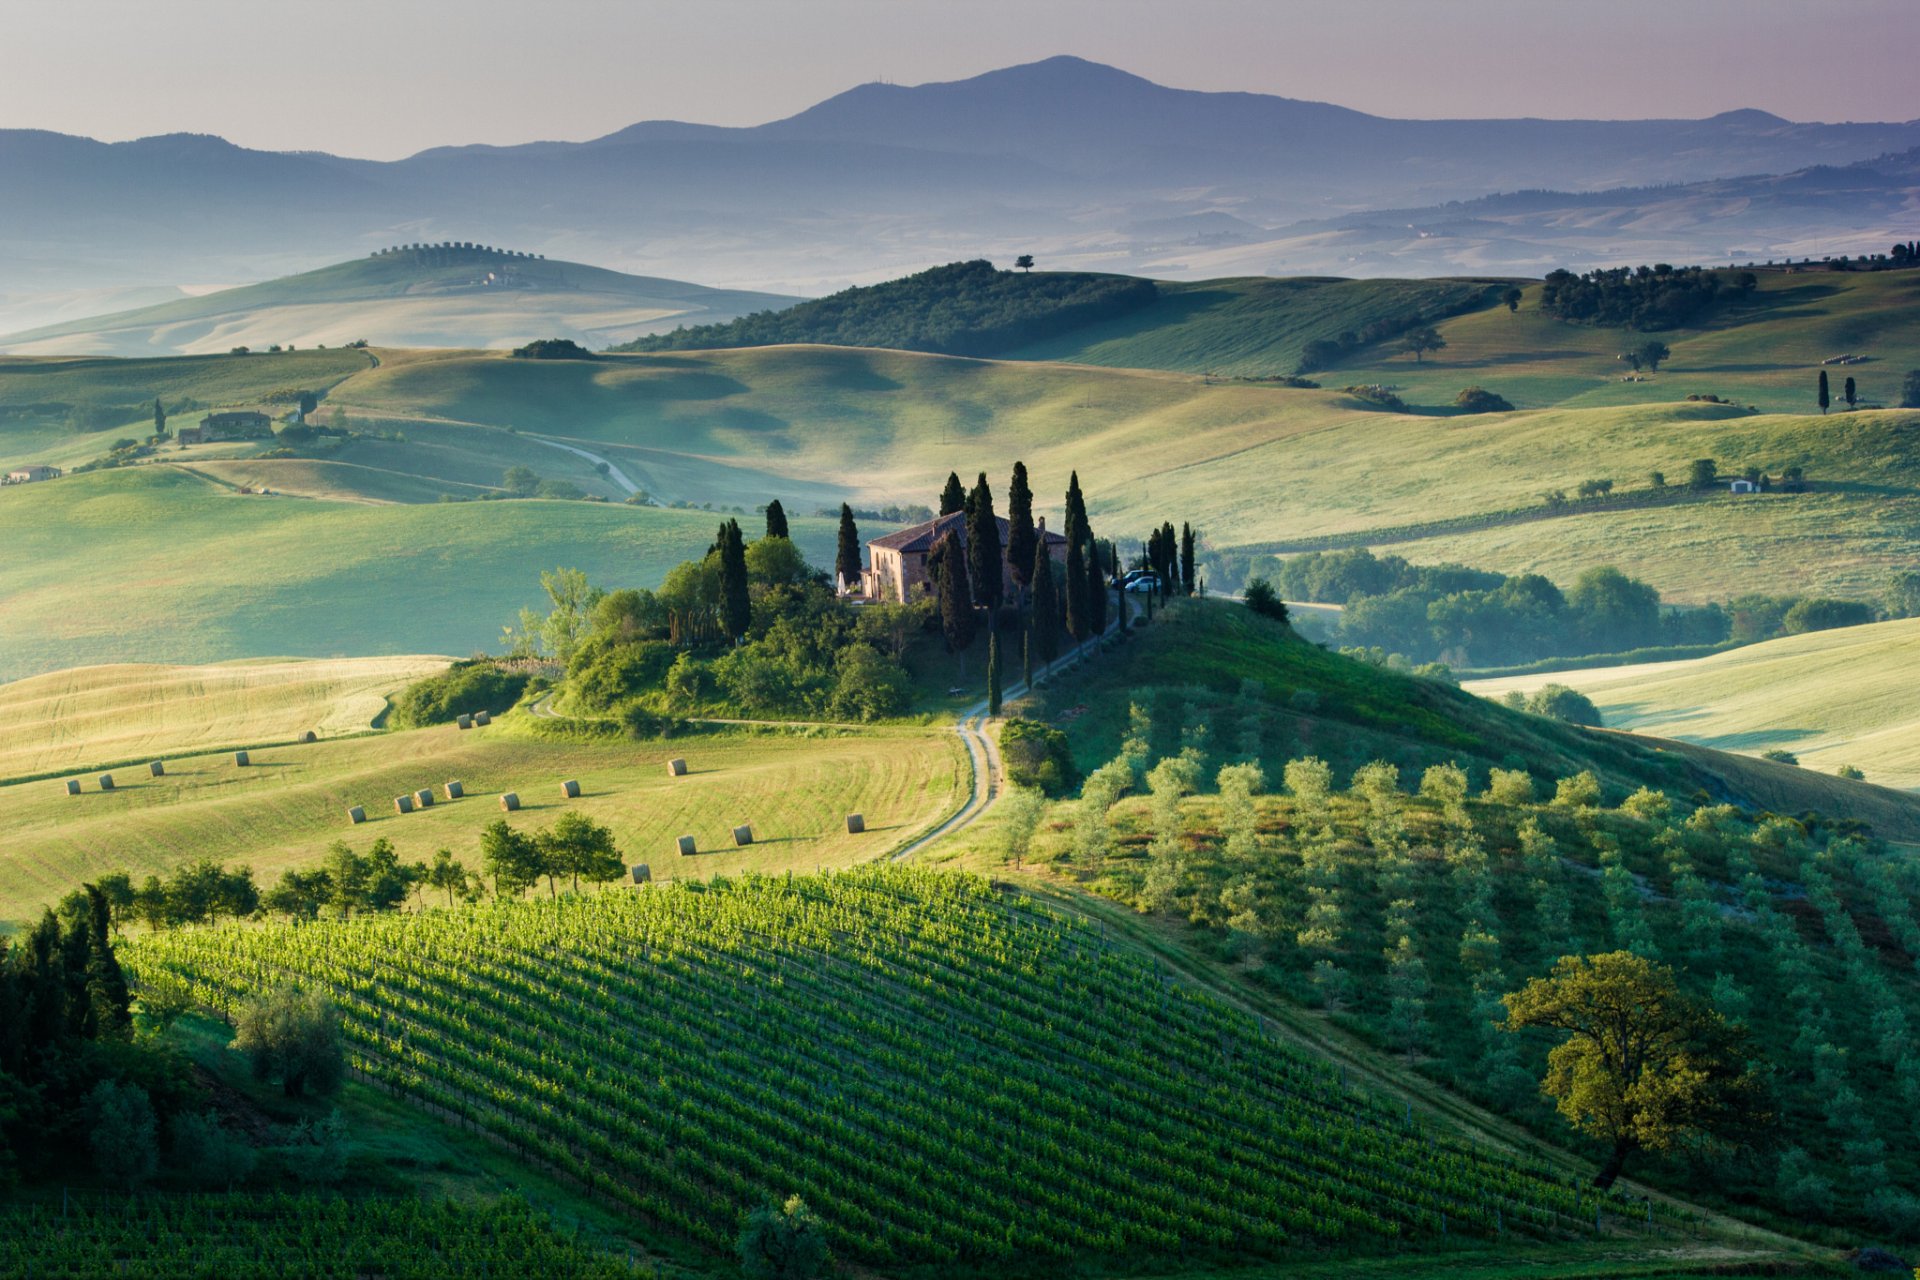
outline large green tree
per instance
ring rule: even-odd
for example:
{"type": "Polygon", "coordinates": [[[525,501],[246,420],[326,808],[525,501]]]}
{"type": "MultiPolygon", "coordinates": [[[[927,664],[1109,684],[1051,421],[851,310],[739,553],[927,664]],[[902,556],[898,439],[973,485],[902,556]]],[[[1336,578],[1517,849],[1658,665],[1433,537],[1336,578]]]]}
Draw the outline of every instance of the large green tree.
{"type": "Polygon", "coordinates": [[[1033,551],[1037,536],[1032,507],[1033,496],[1024,462],[1015,461],[1008,491],[1008,532],[1006,555],[1011,573],[1017,585],[1024,589],[1030,585],[1033,551]]]}
{"type": "Polygon", "coordinates": [[[337,1014],[325,995],[288,986],[242,1004],[236,1019],[235,1047],[250,1060],[255,1077],[264,1081],[278,1077],[287,1097],[300,1097],[309,1090],[326,1095],[336,1090],[344,1077],[345,1063],[337,1014]]]}
{"type": "Polygon", "coordinates": [[[1000,604],[1003,592],[1003,564],[1001,543],[991,490],[985,473],[981,471],[967,503],[967,560],[975,605],[992,610],[1000,604]]]}
{"type": "Polygon", "coordinates": [[[720,527],[717,543],[720,555],[721,593],[721,617],[727,638],[735,642],[745,636],[751,625],[751,601],[744,538],[737,519],[729,519],[720,527]]]}
{"type": "Polygon", "coordinates": [[[840,589],[850,589],[860,582],[862,570],[862,558],[857,528],[850,505],[843,503],[840,514],[835,567],[837,584],[840,589]]]}
{"type": "Polygon", "coordinates": [[[767,504],[765,515],[766,537],[790,538],[788,519],[781,503],[775,498],[767,504]]]}
{"type": "Polygon", "coordinates": [[[1666,1150],[1737,1134],[1765,1118],[1758,1075],[1747,1060],[1742,1034],[1709,1005],[1680,991],[1672,970],[1625,950],[1601,955],[1561,957],[1549,974],[1504,997],[1508,1031],[1540,1028],[1563,1033],[1565,1038],[1550,1051],[1542,1088],[1573,1127],[1607,1145],[1608,1153],[1594,1184],[1610,1188],[1634,1150],[1666,1150]]]}
{"type": "Polygon", "coordinates": [[[540,831],[534,840],[551,892],[554,876],[565,875],[571,877],[573,889],[577,891],[581,877],[595,883],[603,883],[619,878],[625,872],[625,863],[615,844],[611,830],[592,821],[578,811],[568,811],[559,817],[552,828],[540,831]]]}
{"type": "Polygon", "coordinates": [[[939,514],[943,516],[964,510],[967,497],[966,492],[955,472],[950,472],[940,498],[939,514]]]}

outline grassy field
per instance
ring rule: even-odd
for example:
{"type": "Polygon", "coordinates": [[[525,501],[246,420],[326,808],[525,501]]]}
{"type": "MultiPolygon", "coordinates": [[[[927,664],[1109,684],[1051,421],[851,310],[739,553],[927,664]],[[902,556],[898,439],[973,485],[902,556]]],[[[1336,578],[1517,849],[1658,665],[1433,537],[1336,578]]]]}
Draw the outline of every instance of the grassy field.
{"type": "MultiPolygon", "coordinates": [[[[676,562],[705,553],[720,517],[706,512],[657,510],[568,500],[385,506],[240,495],[175,467],[148,466],[65,478],[0,492],[0,602],[0,679],[101,662],[206,662],[268,654],[317,657],[434,652],[462,654],[496,643],[520,606],[544,602],[537,574],[559,565],[578,567],[604,587],[652,585],[676,562]]],[[[830,561],[834,523],[794,519],[794,535],[816,564],[830,561]]]]}
{"type": "Polygon", "coordinates": [[[444,669],[447,660],[426,655],[313,661],[250,660],[207,666],[116,665],[69,669],[0,686],[0,780],[233,745],[291,741],[311,730],[323,738],[368,731],[383,721],[390,697],[416,678],[444,669]]]}
{"type": "Polygon", "coordinates": [[[1869,780],[1894,788],[1920,788],[1920,701],[1915,698],[1914,672],[1920,664],[1920,620],[1909,619],[1789,637],[1695,660],[1625,668],[1580,670],[1472,683],[1467,688],[1490,697],[1554,681],[1586,693],[1600,707],[1608,725],[1746,754],[1781,748],[1797,756],[1805,768],[1829,773],[1848,763],[1863,770],[1869,780]]]}
{"type": "Polygon", "coordinates": [[[708,323],[796,301],[779,295],[710,288],[679,281],[636,276],[558,260],[504,260],[433,266],[410,255],[388,255],[352,260],[301,274],[108,315],[84,318],[0,337],[0,348],[23,354],[111,354],[224,353],[234,346],[342,344],[361,339],[392,346],[513,346],[541,337],[567,337],[596,347],[685,323],[708,323]],[[510,286],[478,283],[488,271],[513,277],[510,286]]]}
{"type": "Polygon", "coordinates": [[[971,776],[957,737],[945,729],[718,731],[668,741],[564,740],[543,736],[516,718],[464,733],[451,726],[261,749],[243,769],[225,755],[171,755],[166,776],[150,778],[144,769],[121,771],[114,792],[99,792],[90,775],[77,798],[52,779],[0,787],[0,803],[13,817],[0,857],[0,919],[20,920],[92,875],[123,867],[139,878],[204,857],[251,865],[262,883],[318,860],[335,840],[345,840],[358,850],[384,835],[406,860],[424,859],[446,846],[476,871],[478,831],[502,815],[497,796],[516,791],[524,805],[513,825],[536,829],[571,808],[613,828],[622,853],[667,879],[838,866],[878,857],[947,814],[964,796],[971,776]],[[440,801],[425,811],[397,814],[394,796],[433,787],[440,801]],[[729,832],[738,823],[754,827],[755,844],[735,850],[729,832]],[[672,842],[683,833],[695,836],[701,853],[682,859],[672,842]],[[463,782],[468,797],[450,803],[438,789],[449,779],[463,782]],[[663,763],[674,756],[689,760],[689,775],[670,779],[663,763]],[[849,836],[843,819],[856,811],[866,817],[867,833],[849,836]],[[562,799],[564,779],[580,781],[582,797],[562,799]],[[369,821],[350,826],[347,809],[364,806],[369,821]]]}

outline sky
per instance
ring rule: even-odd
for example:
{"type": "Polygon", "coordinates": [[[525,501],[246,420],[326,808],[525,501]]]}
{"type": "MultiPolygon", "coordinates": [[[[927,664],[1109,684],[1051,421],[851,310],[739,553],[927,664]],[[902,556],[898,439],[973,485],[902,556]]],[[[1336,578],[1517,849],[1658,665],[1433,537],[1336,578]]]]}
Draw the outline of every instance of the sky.
{"type": "Polygon", "coordinates": [[[945,81],[1057,54],[1078,54],[1179,88],[1274,93],[1399,117],[1698,117],[1749,106],[1801,121],[1920,119],[1920,80],[1910,62],[1920,37],[1917,0],[828,0],[204,0],[0,0],[0,128],[40,128],[113,140],[176,131],[215,133],[246,146],[392,159],[434,145],[593,138],[646,118],[744,126],[782,117],[859,83],[945,81]]]}

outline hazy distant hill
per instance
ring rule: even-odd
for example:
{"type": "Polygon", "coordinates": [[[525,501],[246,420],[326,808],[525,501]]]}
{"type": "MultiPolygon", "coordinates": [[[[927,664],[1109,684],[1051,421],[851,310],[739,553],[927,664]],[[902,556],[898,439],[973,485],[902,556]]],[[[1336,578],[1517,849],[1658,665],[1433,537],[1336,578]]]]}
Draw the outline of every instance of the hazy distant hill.
{"type": "Polygon", "coordinates": [[[239,346],[342,344],[360,339],[387,346],[487,348],[518,345],[537,338],[564,337],[597,347],[687,323],[712,323],[796,301],[779,295],[712,289],[679,281],[632,276],[582,265],[486,248],[397,250],[267,282],[0,336],[0,352],[136,355],[217,353],[239,346]]]}
{"type": "MultiPolygon", "coordinates": [[[[1045,267],[1135,271],[1176,278],[1233,273],[1353,272],[1340,243],[1305,239],[1229,265],[1210,256],[1225,243],[1263,244],[1272,229],[1336,211],[1423,206],[1527,187],[1589,191],[1840,165],[1920,145],[1920,124],[1801,124],[1746,110],[1694,121],[1398,120],[1269,95],[1174,90],[1105,66],[1063,56],[943,85],[861,85],[787,119],[744,129],[649,121],[589,142],[435,148],[393,163],[243,150],[217,138],[177,135],[113,144],[37,131],[0,131],[0,273],[17,293],[284,274],[395,242],[472,236],[629,270],[819,292],[960,257],[1039,253],[1045,267]]],[[[1539,246],[1521,263],[1492,242],[1465,271],[1539,270],[1539,246]]],[[[1682,229],[1669,222],[1653,229],[1620,228],[1620,243],[1651,243],[1682,229]]],[[[1812,200],[1806,217],[1831,226],[1828,205],[1812,200]]],[[[1420,258],[1367,274],[1407,274],[1420,258]]]]}

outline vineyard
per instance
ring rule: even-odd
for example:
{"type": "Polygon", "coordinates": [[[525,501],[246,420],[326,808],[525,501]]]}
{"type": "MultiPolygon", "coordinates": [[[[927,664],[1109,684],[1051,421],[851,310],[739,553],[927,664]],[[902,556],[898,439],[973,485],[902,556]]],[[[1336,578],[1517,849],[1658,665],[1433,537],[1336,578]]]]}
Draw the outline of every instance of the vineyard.
{"type": "Polygon", "coordinates": [[[634,892],[275,928],[238,926],[143,936],[122,951],[143,988],[174,987],[216,1010],[287,980],[323,986],[339,998],[354,1067],[369,1080],[497,1139],[659,1226],[723,1252],[747,1209],[797,1192],[822,1216],[839,1257],[868,1266],[1058,1260],[1085,1255],[1271,1257],[1330,1247],[1366,1253],[1404,1246],[1667,1229],[1642,1200],[1598,1197],[1561,1172],[1478,1151],[1425,1128],[1404,1107],[1348,1089],[1338,1070],[1280,1045],[1255,1018],[1173,983],[1134,950],[1108,944],[1100,928],[966,877],[887,866],[808,878],[755,877],[634,892]]]}
{"type": "Polygon", "coordinates": [[[630,1260],[563,1233],[523,1204],[508,1200],[484,1208],[396,1199],[348,1199],[309,1195],[167,1196],[40,1205],[20,1202],[0,1209],[0,1275],[43,1278],[145,1275],[187,1280],[245,1275],[259,1278],[434,1280],[444,1277],[533,1276],[586,1280],[640,1275],[630,1260]]]}

